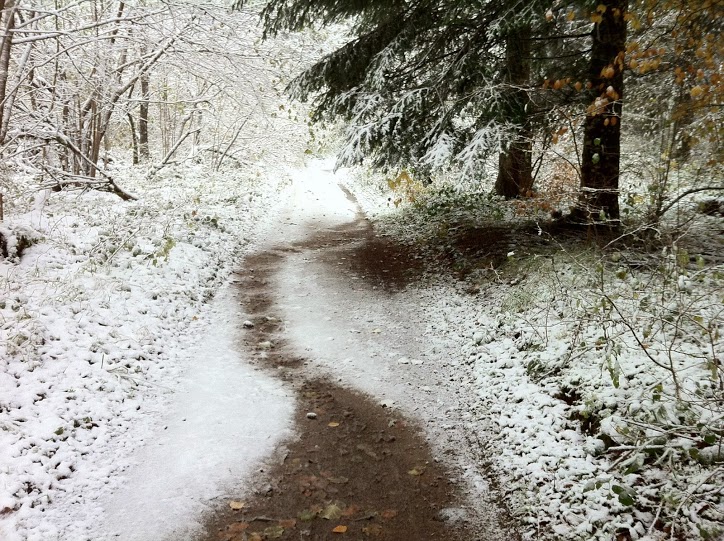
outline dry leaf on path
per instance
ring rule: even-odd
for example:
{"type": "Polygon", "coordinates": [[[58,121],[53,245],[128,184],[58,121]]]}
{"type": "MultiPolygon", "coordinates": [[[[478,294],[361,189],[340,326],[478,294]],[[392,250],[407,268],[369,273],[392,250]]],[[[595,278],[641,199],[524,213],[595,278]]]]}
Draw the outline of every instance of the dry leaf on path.
{"type": "Polygon", "coordinates": [[[282,537],[284,533],[284,528],[278,525],[274,526],[266,527],[263,533],[265,539],[278,539],[282,537]]]}
{"type": "Polygon", "coordinates": [[[386,519],[391,519],[397,516],[398,515],[398,511],[393,509],[389,509],[384,511],[380,513],[380,517],[381,516],[386,519]]]}
{"type": "Polygon", "coordinates": [[[336,427],[337,427],[341,424],[338,422],[332,422],[328,423],[328,426],[333,428],[336,427]]]}
{"type": "Polygon", "coordinates": [[[239,522],[229,525],[226,529],[226,533],[236,534],[241,533],[248,529],[250,525],[248,522],[239,522]]]}
{"type": "Polygon", "coordinates": [[[356,514],[360,511],[359,507],[355,505],[350,505],[348,508],[343,511],[342,516],[349,517],[350,517],[356,514]]]}
{"type": "Polygon", "coordinates": [[[339,519],[342,515],[342,509],[334,504],[330,504],[324,509],[320,515],[323,518],[329,520],[335,520],[339,519]]]}
{"type": "Polygon", "coordinates": [[[286,529],[291,529],[295,527],[296,525],[296,519],[288,519],[286,520],[280,520],[279,523],[280,526],[286,529]]]}
{"type": "Polygon", "coordinates": [[[362,532],[369,537],[378,537],[382,535],[383,529],[381,525],[377,524],[370,524],[369,526],[362,528],[362,532]]]}
{"type": "Polygon", "coordinates": [[[420,476],[424,473],[425,469],[425,467],[419,466],[408,471],[407,473],[412,476],[420,476]]]}
{"type": "Polygon", "coordinates": [[[333,529],[332,532],[335,533],[346,533],[348,528],[347,526],[343,525],[339,525],[333,529]]]}
{"type": "Polygon", "coordinates": [[[235,510],[240,510],[244,508],[245,504],[245,502],[237,501],[230,501],[229,504],[230,509],[235,510]]]}
{"type": "Polygon", "coordinates": [[[345,477],[341,476],[339,477],[328,477],[327,479],[330,483],[337,484],[345,484],[349,482],[349,479],[345,477]]]}
{"type": "Polygon", "coordinates": [[[317,512],[308,509],[304,509],[306,510],[302,510],[299,514],[298,517],[301,521],[308,522],[313,520],[317,516],[317,512]]]}

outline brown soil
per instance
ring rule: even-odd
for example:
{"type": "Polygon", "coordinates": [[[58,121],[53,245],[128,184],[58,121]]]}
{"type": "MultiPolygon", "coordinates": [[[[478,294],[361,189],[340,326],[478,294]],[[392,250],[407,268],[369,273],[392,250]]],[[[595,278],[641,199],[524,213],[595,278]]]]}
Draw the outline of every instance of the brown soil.
{"type": "Polygon", "coordinates": [[[274,461],[262,469],[253,487],[241,486],[234,510],[228,501],[209,520],[203,541],[316,540],[338,539],[358,540],[419,541],[439,539],[467,541],[482,539],[462,511],[461,492],[444,466],[434,460],[423,435],[416,425],[369,397],[327,381],[313,378],[305,373],[305,360],[290,354],[284,343],[284,323],[274,316],[274,292],[269,281],[288,251],[315,250],[318,257],[326,257],[324,248],[335,248],[334,262],[340,262],[339,250],[343,250],[348,271],[363,279],[371,287],[396,290],[421,273],[420,261],[389,241],[374,236],[368,224],[360,219],[354,224],[321,233],[303,244],[284,247],[248,257],[237,279],[242,300],[254,327],[242,331],[247,350],[256,352],[254,362],[286,381],[297,393],[296,437],[274,461]]]}

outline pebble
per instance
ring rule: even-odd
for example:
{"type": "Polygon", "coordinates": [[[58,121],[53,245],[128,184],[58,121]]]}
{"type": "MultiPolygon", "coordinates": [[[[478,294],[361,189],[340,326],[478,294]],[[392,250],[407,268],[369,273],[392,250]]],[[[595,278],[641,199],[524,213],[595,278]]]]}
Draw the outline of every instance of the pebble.
{"type": "Polygon", "coordinates": [[[307,418],[310,419],[317,419],[318,415],[314,412],[308,412],[306,415],[307,418]]]}
{"type": "Polygon", "coordinates": [[[252,321],[248,320],[247,320],[242,323],[243,327],[249,329],[254,328],[254,324],[252,321]]]}

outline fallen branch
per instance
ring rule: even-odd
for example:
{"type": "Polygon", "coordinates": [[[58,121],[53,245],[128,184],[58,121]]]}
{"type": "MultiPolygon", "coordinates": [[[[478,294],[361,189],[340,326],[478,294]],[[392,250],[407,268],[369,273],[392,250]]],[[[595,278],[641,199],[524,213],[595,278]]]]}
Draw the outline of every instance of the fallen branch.
{"type": "Polygon", "coordinates": [[[175,144],[169,151],[160,163],[152,167],[148,174],[146,176],[146,180],[150,180],[165,166],[169,163],[171,158],[175,153],[183,142],[191,135],[200,132],[201,128],[194,129],[196,130],[186,132],[183,136],[179,138],[175,144]]]}

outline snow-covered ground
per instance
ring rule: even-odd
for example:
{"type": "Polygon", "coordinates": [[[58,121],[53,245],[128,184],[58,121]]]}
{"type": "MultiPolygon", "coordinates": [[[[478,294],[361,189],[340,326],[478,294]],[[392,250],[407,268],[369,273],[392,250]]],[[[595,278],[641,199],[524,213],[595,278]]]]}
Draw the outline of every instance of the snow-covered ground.
{"type": "Polygon", "coordinates": [[[122,529],[125,539],[149,539],[148,532],[160,535],[189,525],[207,501],[221,493],[225,477],[243,474],[286,433],[293,404],[282,387],[236,361],[243,356],[234,343],[238,307],[224,284],[253,239],[288,192],[289,176],[279,169],[260,164],[256,170],[210,174],[201,168],[169,169],[149,183],[139,171],[124,171],[125,186],[139,196],[139,201],[123,203],[110,194],[46,193],[36,194],[32,206],[6,214],[7,229],[33,229],[42,239],[27,250],[19,262],[0,259],[0,540],[98,540],[122,529]],[[229,441],[241,438],[250,443],[231,454],[229,441]]]}
{"type": "MultiPolygon", "coordinates": [[[[721,374],[717,360],[724,353],[724,303],[721,265],[686,251],[684,240],[650,266],[640,264],[642,253],[631,252],[554,249],[545,256],[528,256],[526,247],[511,245],[507,264],[497,272],[482,268],[472,272],[466,284],[440,277],[412,294],[419,296],[428,321],[439,335],[460,343],[460,377],[474,389],[477,397],[465,404],[472,441],[482,442],[513,516],[520,520],[525,539],[609,540],[720,539],[724,536],[724,468],[710,464],[721,460],[721,374]]],[[[513,215],[510,208],[473,209],[467,216],[460,199],[445,211],[446,202],[438,196],[407,215],[391,203],[398,195],[389,191],[385,183],[359,177],[349,185],[370,215],[376,216],[377,231],[404,242],[446,244],[444,230],[476,214],[513,215]]],[[[712,235],[706,246],[710,254],[722,254],[721,220],[700,217],[699,229],[712,235]]]]}
{"type": "MultiPolygon", "coordinates": [[[[243,364],[245,353],[234,340],[242,316],[227,281],[246,250],[305,240],[311,229],[331,228],[356,220],[356,207],[335,185],[342,178],[377,219],[378,231],[410,242],[421,235],[389,204],[387,191],[373,191],[352,177],[332,176],[330,162],[317,162],[291,177],[263,163],[255,170],[209,175],[203,170],[167,170],[150,183],[133,170],[118,175],[141,200],[123,204],[109,194],[37,194],[29,208],[15,207],[6,227],[36,230],[40,240],[18,261],[0,261],[0,540],[50,540],[157,539],[192,532],[208,505],[234,495],[241,481],[289,433],[293,399],[282,385],[243,364]]],[[[277,289],[288,292],[279,304],[292,344],[312,360],[308,367],[380,398],[421,420],[434,447],[462,467],[480,507],[491,507],[475,450],[483,448],[512,514],[523,523],[526,539],[662,539],[670,534],[655,525],[658,516],[676,524],[674,533],[690,539],[722,522],[722,470],[680,460],[682,454],[712,453],[716,434],[691,434],[698,421],[717,427],[715,405],[696,385],[712,375],[707,356],[721,354],[721,287],[706,264],[699,272],[676,264],[676,253],[670,271],[676,277],[663,292],[648,275],[621,268],[608,273],[602,288],[592,255],[559,253],[552,259],[526,259],[512,248],[507,270],[480,282],[478,295],[456,282],[431,277],[406,291],[378,297],[327,270],[314,256],[290,253],[276,277],[277,289]],[[646,334],[653,359],[672,360],[682,372],[681,391],[710,406],[710,418],[697,403],[688,412],[677,411],[665,369],[645,357],[606,296],[646,334]],[[679,303],[696,310],[682,325],[688,340],[675,336],[672,349],[667,316],[679,303]],[[663,446],[652,411],[661,416],[677,416],[663,446]],[[635,302],[651,288],[668,298],[661,315],[656,304],[635,302]],[[582,430],[584,419],[595,420],[596,426],[582,430]],[[604,453],[605,446],[620,446],[620,451],[604,453]]]]}

